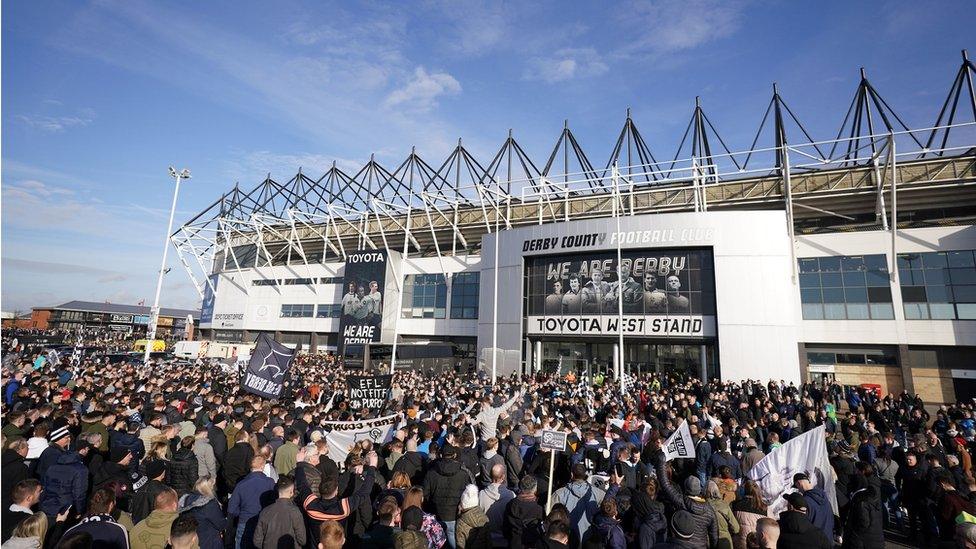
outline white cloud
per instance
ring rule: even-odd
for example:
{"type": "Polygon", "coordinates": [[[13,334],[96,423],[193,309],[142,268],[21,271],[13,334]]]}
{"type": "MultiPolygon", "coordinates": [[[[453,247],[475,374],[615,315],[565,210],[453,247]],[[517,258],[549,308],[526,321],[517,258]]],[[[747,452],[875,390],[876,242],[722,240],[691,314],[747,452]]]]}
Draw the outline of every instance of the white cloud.
{"type": "Polygon", "coordinates": [[[18,119],[30,128],[46,132],[57,133],[63,132],[70,128],[86,126],[93,121],[93,117],[84,115],[72,116],[51,116],[32,114],[17,115],[18,119]]]}
{"type": "Polygon", "coordinates": [[[387,97],[385,103],[389,107],[402,107],[415,112],[427,112],[437,106],[437,100],[439,96],[455,95],[461,93],[461,85],[454,77],[445,72],[433,72],[429,73],[422,67],[417,67],[414,72],[412,78],[401,87],[390,93],[387,97]]]}
{"type": "Polygon", "coordinates": [[[529,60],[528,65],[523,72],[523,79],[530,80],[540,80],[551,83],[565,81],[577,78],[585,78],[602,75],[610,69],[594,48],[565,48],[555,52],[550,56],[536,57],[529,60]]]}
{"type": "Polygon", "coordinates": [[[628,14],[621,18],[621,23],[633,29],[636,35],[619,53],[626,55],[661,55],[689,50],[731,35],[740,28],[745,4],[742,0],[633,0],[620,12],[628,14]]]}

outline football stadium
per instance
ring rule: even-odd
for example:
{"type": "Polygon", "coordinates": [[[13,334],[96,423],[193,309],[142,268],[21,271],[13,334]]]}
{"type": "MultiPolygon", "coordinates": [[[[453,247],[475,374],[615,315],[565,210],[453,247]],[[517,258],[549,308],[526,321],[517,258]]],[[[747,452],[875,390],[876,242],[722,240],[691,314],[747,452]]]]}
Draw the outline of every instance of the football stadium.
{"type": "Polygon", "coordinates": [[[299,172],[286,181],[268,177],[249,190],[235,186],[171,234],[172,243],[203,300],[200,328],[212,345],[245,346],[265,332],[286,345],[339,352],[350,366],[479,368],[493,376],[541,370],[582,373],[659,371],[722,379],[834,380],[848,385],[876,385],[884,392],[914,391],[931,403],[976,397],[976,133],[975,66],[964,53],[959,71],[946,75],[947,95],[940,97],[936,120],[918,121],[904,119],[863,72],[849,104],[815,114],[844,120],[835,135],[812,136],[774,84],[753,141],[740,148],[724,140],[698,100],[673,155],[650,150],[629,111],[606,161],[591,159],[567,123],[547,158],[530,158],[511,132],[494,156],[477,159],[460,141],[444,161],[431,162],[412,150],[399,165],[382,165],[372,159],[356,171],[333,165],[324,175],[299,172]]]}

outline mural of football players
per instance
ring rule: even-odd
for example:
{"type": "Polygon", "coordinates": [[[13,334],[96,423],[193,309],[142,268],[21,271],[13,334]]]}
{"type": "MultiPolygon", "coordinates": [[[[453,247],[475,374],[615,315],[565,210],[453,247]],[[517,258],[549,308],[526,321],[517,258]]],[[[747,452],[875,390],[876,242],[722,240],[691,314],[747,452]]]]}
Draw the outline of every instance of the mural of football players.
{"type": "Polygon", "coordinates": [[[603,280],[605,275],[601,269],[595,268],[591,273],[591,279],[582,290],[583,312],[591,314],[600,314],[603,308],[606,296],[610,291],[610,284],[603,280]]]}
{"type": "Polygon", "coordinates": [[[342,315],[353,317],[355,316],[355,312],[359,309],[360,303],[360,298],[357,294],[357,284],[354,282],[349,282],[347,292],[343,297],[341,301],[342,315]]]}
{"type": "Polygon", "coordinates": [[[680,296],[681,282],[678,276],[674,275],[669,275],[666,280],[668,305],[669,312],[687,312],[689,309],[689,298],[681,295],[680,296]]]}
{"type": "Polygon", "coordinates": [[[665,292],[657,287],[657,276],[653,273],[649,272],[644,275],[644,286],[643,301],[645,314],[658,314],[667,312],[667,305],[668,301],[665,292]]]}
{"type": "Polygon", "coordinates": [[[371,309],[370,302],[365,293],[365,286],[362,284],[358,284],[356,290],[356,296],[358,305],[352,314],[355,319],[361,324],[369,316],[371,309]]]}
{"type": "MultiPolygon", "coordinates": [[[[643,290],[640,284],[631,278],[631,269],[629,263],[623,262],[619,267],[619,280],[611,284],[611,290],[605,299],[610,309],[610,312],[618,310],[618,296],[622,294],[623,298],[623,308],[625,312],[641,312],[643,305],[643,290]]],[[[607,305],[604,310],[607,311],[607,305]]]]}
{"type": "Polygon", "coordinates": [[[382,295],[380,291],[378,282],[374,280],[369,283],[369,293],[362,298],[361,306],[365,311],[365,317],[369,324],[378,325],[382,322],[382,295]]]}
{"type": "Polygon", "coordinates": [[[559,315],[562,311],[563,289],[563,284],[561,280],[555,280],[552,285],[552,293],[547,296],[545,302],[545,315],[559,315]]]}
{"type": "Polygon", "coordinates": [[[581,285],[579,276],[574,274],[569,277],[569,290],[562,296],[562,310],[563,314],[576,315],[580,314],[582,302],[581,295],[581,285]]]}

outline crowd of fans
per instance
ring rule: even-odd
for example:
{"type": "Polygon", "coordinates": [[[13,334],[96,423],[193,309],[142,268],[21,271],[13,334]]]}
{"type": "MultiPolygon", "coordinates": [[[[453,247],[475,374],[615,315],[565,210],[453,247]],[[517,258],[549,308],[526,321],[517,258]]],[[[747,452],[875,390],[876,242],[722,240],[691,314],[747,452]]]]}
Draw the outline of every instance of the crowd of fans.
{"type": "Polygon", "coordinates": [[[976,547],[976,492],[971,457],[976,431],[972,403],[930,409],[914,394],[887,395],[839,386],[749,381],[733,383],[644,374],[630,379],[624,395],[610,378],[595,384],[549,373],[489,381],[479,375],[397,373],[383,414],[400,413],[401,422],[388,444],[359,440],[337,464],[327,441],[328,421],[367,419],[371,412],[349,405],[344,371],[333,355],[298,356],[282,400],[270,401],[240,391],[237,368],[211,360],[107,363],[98,353],[38,362],[36,350],[3,340],[2,548],[338,548],[346,547],[439,549],[604,547],[609,548],[884,548],[886,530],[907,534],[914,545],[976,547]],[[835,491],[814,470],[795,473],[785,512],[773,513],[772,500],[748,474],[771,451],[819,425],[825,426],[835,491]],[[661,443],[685,420],[689,423],[696,457],[665,461],[661,443]],[[566,451],[549,451],[539,446],[543,429],[567,432],[566,451]],[[829,499],[836,492],[836,513],[829,499]]]}

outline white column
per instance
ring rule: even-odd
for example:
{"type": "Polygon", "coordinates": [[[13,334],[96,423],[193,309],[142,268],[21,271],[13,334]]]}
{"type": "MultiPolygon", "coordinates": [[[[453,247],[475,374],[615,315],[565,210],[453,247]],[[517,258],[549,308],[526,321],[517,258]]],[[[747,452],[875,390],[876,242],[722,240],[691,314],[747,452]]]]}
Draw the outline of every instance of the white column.
{"type": "Polygon", "coordinates": [[[542,368],[542,344],[541,340],[535,341],[535,350],[533,358],[534,362],[533,372],[540,372],[542,368]]]}
{"type": "Polygon", "coordinates": [[[700,347],[701,369],[700,373],[702,382],[706,383],[708,379],[707,372],[708,372],[707,361],[707,347],[704,343],[700,347]]]}

